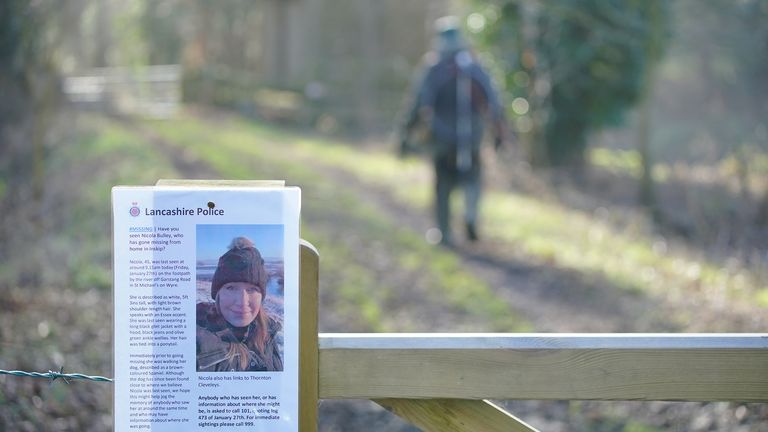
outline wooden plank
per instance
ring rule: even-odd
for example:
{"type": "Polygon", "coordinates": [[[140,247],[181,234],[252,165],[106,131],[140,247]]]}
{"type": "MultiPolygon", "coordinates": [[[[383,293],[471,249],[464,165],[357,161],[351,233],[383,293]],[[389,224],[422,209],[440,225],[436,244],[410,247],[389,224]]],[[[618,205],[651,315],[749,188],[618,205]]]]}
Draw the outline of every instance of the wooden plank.
{"type": "Polygon", "coordinates": [[[597,334],[563,333],[350,333],[325,333],[320,336],[322,349],[409,349],[449,349],[453,348],[466,349],[596,349],[603,348],[638,349],[687,348],[691,349],[706,348],[759,348],[768,349],[768,334],[756,333],[687,333],[683,334],[665,333],[619,333],[597,334]]]}
{"type": "Polygon", "coordinates": [[[536,432],[537,430],[524,422],[508,413],[490,401],[450,399],[376,399],[375,402],[425,431],[448,432],[536,432]]]}
{"type": "Polygon", "coordinates": [[[651,400],[768,402],[768,334],[667,335],[621,334],[603,335],[559,335],[545,334],[497,335],[320,335],[320,398],[354,398],[359,399],[416,398],[574,400],[651,400]]]}
{"type": "Polygon", "coordinates": [[[199,187],[285,187],[285,181],[281,180],[235,180],[213,179],[159,179],[156,183],[157,186],[176,186],[199,187]]]}
{"type": "Polygon", "coordinates": [[[319,277],[319,255],[316,249],[308,242],[301,240],[300,249],[300,263],[299,348],[299,430],[313,432],[317,430],[318,407],[318,297],[319,277]]]}

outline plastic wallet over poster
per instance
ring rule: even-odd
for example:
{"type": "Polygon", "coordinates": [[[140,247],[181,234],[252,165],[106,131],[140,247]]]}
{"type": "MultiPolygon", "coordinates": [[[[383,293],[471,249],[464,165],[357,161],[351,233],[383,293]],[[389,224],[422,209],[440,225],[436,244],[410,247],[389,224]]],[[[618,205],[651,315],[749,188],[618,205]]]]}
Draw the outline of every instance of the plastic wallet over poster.
{"type": "Polygon", "coordinates": [[[317,393],[317,252],[299,237],[300,189],[277,181],[260,182],[165,180],[154,186],[117,186],[112,189],[114,294],[114,425],[116,431],[175,431],[179,430],[276,431],[316,430],[317,393]]]}

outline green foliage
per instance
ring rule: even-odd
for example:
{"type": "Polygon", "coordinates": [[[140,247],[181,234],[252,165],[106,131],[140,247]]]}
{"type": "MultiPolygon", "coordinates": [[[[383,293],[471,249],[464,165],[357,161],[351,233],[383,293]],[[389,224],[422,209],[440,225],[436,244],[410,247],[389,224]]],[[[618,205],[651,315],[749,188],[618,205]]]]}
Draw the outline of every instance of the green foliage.
{"type": "Polygon", "coordinates": [[[674,3],[673,11],[676,19],[675,37],[665,69],[665,76],[674,92],[665,105],[661,106],[659,116],[673,119],[664,134],[658,134],[656,151],[668,159],[686,159],[698,162],[712,162],[730,154],[755,146],[764,152],[768,149],[768,131],[765,120],[768,116],[768,79],[768,56],[765,51],[768,41],[768,3],[763,0],[747,0],[736,2],[722,2],[683,0],[674,3]]]}
{"type": "Polygon", "coordinates": [[[759,291],[758,290],[756,297],[756,303],[763,307],[768,308],[768,289],[763,289],[759,291]]]}
{"type": "Polygon", "coordinates": [[[504,1],[499,9],[490,8],[486,14],[492,17],[478,35],[484,47],[500,57],[505,67],[507,88],[511,95],[527,99],[531,108],[530,112],[515,112],[528,120],[522,125],[533,125],[517,129],[523,133],[532,132],[542,141],[532,145],[542,145],[546,150],[540,161],[555,165],[583,165],[589,131],[621,123],[624,114],[638,99],[644,84],[644,70],[653,66],[663,51],[667,33],[668,11],[667,1],[624,1],[572,0],[568,2],[545,1],[536,9],[519,2],[504,1]],[[515,58],[510,57],[509,49],[513,50],[515,58]]]}
{"type": "Polygon", "coordinates": [[[147,60],[149,65],[176,64],[180,62],[183,45],[180,27],[187,17],[183,12],[179,17],[182,4],[177,1],[150,1],[145,6],[140,20],[143,36],[147,43],[148,56],[147,60]]]}
{"type": "Polygon", "coordinates": [[[111,18],[112,32],[114,39],[113,45],[106,48],[110,51],[107,57],[109,62],[114,62],[117,64],[125,66],[139,66],[152,63],[148,63],[149,52],[152,41],[144,36],[141,25],[141,19],[145,14],[144,10],[145,6],[142,2],[132,2],[124,4],[126,5],[118,14],[111,18]]]}
{"type": "Polygon", "coordinates": [[[633,150],[620,150],[614,151],[604,148],[595,148],[590,151],[589,158],[590,164],[610,171],[619,174],[628,175],[636,178],[640,178],[642,169],[640,156],[638,152],[633,150]]]}
{"type": "Polygon", "coordinates": [[[34,64],[39,53],[40,41],[39,34],[42,23],[40,16],[40,11],[35,8],[32,1],[26,0],[6,0],[0,3],[0,74],[21,74],[28,67],[30,62],[34,64]]]}

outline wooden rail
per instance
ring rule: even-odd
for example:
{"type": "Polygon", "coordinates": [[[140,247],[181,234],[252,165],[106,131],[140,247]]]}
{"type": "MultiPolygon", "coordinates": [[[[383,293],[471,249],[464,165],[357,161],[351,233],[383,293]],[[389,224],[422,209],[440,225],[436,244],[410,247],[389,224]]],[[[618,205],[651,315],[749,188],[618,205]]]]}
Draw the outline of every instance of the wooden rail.
{"type": "Polygon", "coordinates": [[[768,401],[768,335],[742,335],[614,334],[606,335],[498,334],[494,335],[400,334],[337,335],[325,334],[320,336],[320,398],[410,398],[632,400],[737,401],[768,401]]]}
{"type": "Polygon", "coordinates": [[[490,399],[576,400],[639,400],[768,402],[768,335],[763,334],[362,334],[321,334],[319,340],[319,398],[372,399],[427,430],[535,430],[483,400],[490,399]],[[470,421],[487,422],[493,418],[494,427],[486,427],[470,421]]]}
{"type": "Polygon", "coordinates": [[[317,399],[371,399],[426,431],[536,431],[531,427],[486,399],[569,400],[643,400],[768,402],[768,334],[321,334],[317,334],[317,294],[319,286],[319,253],[305,241],[301,246],[301,280],[300,431],[316,431],[317,399]]]}

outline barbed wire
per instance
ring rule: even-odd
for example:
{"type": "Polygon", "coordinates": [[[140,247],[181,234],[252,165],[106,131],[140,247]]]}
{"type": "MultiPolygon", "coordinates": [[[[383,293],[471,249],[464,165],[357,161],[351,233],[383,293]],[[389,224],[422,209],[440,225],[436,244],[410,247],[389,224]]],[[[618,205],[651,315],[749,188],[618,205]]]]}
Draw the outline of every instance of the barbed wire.
{"type": "Polygon", "coordinates": [[[98,382],[114,382],[113,379],[100,376],[91,376],[78,373],[65,373],[62,366],[58,372],[49,370],[47,373],[35,372],[29,372],[17,370],[6,370],[0,369],[0,375],[9,375],[19,377],[41,378],[50,379],[52,384],[57,379],[63,379],[68,385],[70,380],[86,380],[98,382]]]}

